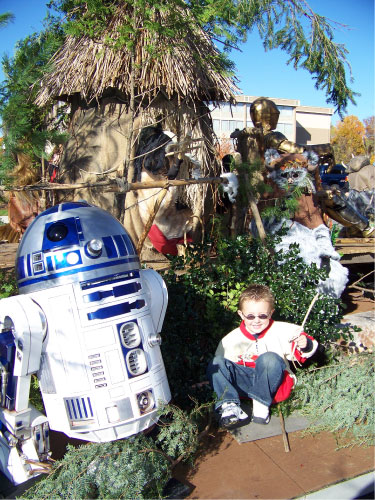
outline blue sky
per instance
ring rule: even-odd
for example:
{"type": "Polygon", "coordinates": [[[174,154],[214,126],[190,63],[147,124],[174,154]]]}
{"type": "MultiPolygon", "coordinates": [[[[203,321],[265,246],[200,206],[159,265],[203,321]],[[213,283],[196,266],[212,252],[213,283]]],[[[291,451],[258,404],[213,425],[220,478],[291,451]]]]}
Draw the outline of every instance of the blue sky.
{"type": "MultiPolygon", "coordinates": [[[[349,27],[346,29],[340,26],[335,32],[335,42],[344,44],[349,51],[348,59],[352,69],[354,82],[349,86],[361,95],[356,98],[357,106],[349,104],[347,114],[356,116],[361,120],[375,114],[374,89],[374,0],[309,0],[309,5],[316,12],[349,27]]],[[[264,51],[260,38],[256,33],[249,35],[248,42],[241,47],[242,52],[232,52],[231,57],[237,66],[237,76],[240,81],[239,86],[245,95],[260,95],[300,100],[301,105],[331,107],[326,101],[325,91],[315,90],[313,77],[308,72],[301,69],[297,71],[291,66],[286,64],[288,56],[280,50],[264,51]]],[[[7,53],[11,57],[17,41],[42,28],[42,21],[47,11],[46,0],[0,0],[0,13],[11,11],[15,16],[14,22],[0,30],[0,55],[7,53]]],[[[332,120],[334,125],[340,118],[335,114],[332,120]]],[[[0,81],[4,78],[0,67],[0,81]]]]}

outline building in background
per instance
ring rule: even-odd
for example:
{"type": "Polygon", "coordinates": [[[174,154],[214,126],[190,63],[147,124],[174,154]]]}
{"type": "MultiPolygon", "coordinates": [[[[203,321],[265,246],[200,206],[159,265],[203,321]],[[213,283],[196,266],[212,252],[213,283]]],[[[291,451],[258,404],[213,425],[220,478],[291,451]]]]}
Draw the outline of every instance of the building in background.
{"type": "MultiPolygon", "coordinates": [[[[280,112],[277,130],[284,134],[290,140],[302,144],[321,144],[330,142],[330,136],[331,118],[334,111],[332,108],[305,106],[301,106],[299,100],[278,98],[269,97],[275,102],[280,112]]],[[[250,115],[250,109],[251,103],[259,96],[251,96],[237,95],[236,98],[236,105],[231,105],[228,103],[223,103],[218,107],[210,106],[214,130],[219,139],[228,139],[231,133],[237,128],[241,130],[247,127],[253,127],[250,115]]]]}

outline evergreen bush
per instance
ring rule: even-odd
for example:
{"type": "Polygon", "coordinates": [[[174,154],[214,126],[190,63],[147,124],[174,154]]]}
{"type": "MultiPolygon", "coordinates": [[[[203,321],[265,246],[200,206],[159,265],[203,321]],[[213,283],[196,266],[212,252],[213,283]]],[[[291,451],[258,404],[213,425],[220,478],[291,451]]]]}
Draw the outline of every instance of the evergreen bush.
{"type": "Polygon", "coordinates": [[[17,294],[18,292],[17,284],[14,270],[11,271],[7,270],[2,270],[0,273],[0,299],[8,297],[17,294]]]}
{"type": "Polygon", "coordinates": [[[159,410],[159,422],[149,435],[139,434],[128,439],[105,443],[89,443],[78,448],[68,445],[67,452],[62,460],[56,461],[49,475],[32,486],[21,498],[39,499],[60,498],[64,499],[111,498],[141,499],[146,498],[162,498],[164,490],[172,474],[173,467],[179,462],[189,460],[197,450],[202,426],[207,422],[207,413],[210,405],[200,405],[196,402],[193,410],[189,413],[171,404],[162,406],[159,410]]]}
{"type": "Polygon", "coordinates": [[[170,461],[155,448],[153,440],[141,434],[137,434],[134,438],[106,443],[92,443],[75,448],[69,444],[64,458],[55,464],[51,473],[46,479],[38,482],[24,494],[21,498],[40,499],[58,498],[67,499],[108,498],[125,498],[129,499],[160,498],[164,486],[171,475],[170,461]]]}
{"type": "Polygon", "coordinates": [[[295,399],[303,414],[307,416],[311,422],[308,432],[330,431],[334,433],[339,447],[346,447],[355,445],[374,446],[375,440],[374,384],[375,364],[375,355],[371,353],[364,353],[354,356],[344,356],[336,361],[322,367],[310,369],[300,374],[295,399]]]}

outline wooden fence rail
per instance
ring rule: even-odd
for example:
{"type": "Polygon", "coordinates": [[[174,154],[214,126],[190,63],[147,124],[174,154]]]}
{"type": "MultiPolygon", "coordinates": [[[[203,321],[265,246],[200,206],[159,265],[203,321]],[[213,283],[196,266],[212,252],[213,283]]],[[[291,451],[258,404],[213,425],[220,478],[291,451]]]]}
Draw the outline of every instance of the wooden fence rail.
{"type": "Polygon", "coordinates": [[[215,177],[207,177],[209,178],[165,180],[146,182],[136,182],[130,183],[122,182],[117,179],[109,179],[104,181],[88,182],[71,184],[40,183],[36,185],[3,187],[3,191],[40,191],[49,190],[53,191],[64,190],[74,190],[86,188],[98,188],[103,187],[110,192],[125,192],[143,189],[161,188],[166,189],[173,186],[180,186],[198,184],[227,184],[228,182],[227,178],[215,177]]]}

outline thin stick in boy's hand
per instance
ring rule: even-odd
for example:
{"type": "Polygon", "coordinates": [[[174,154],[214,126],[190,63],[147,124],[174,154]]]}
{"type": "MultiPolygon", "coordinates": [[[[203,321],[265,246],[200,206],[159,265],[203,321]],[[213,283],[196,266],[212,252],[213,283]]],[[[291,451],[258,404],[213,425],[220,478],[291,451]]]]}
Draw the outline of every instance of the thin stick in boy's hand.
{"type": "Polygon", "coordinates": [[[295,336],[290,339],[289,340],[290,344],[291,342],[295,342],[296,346],[301,349],[301,348],[304,349],[307,345],[307,337],[301,333],[295,336]]]}

